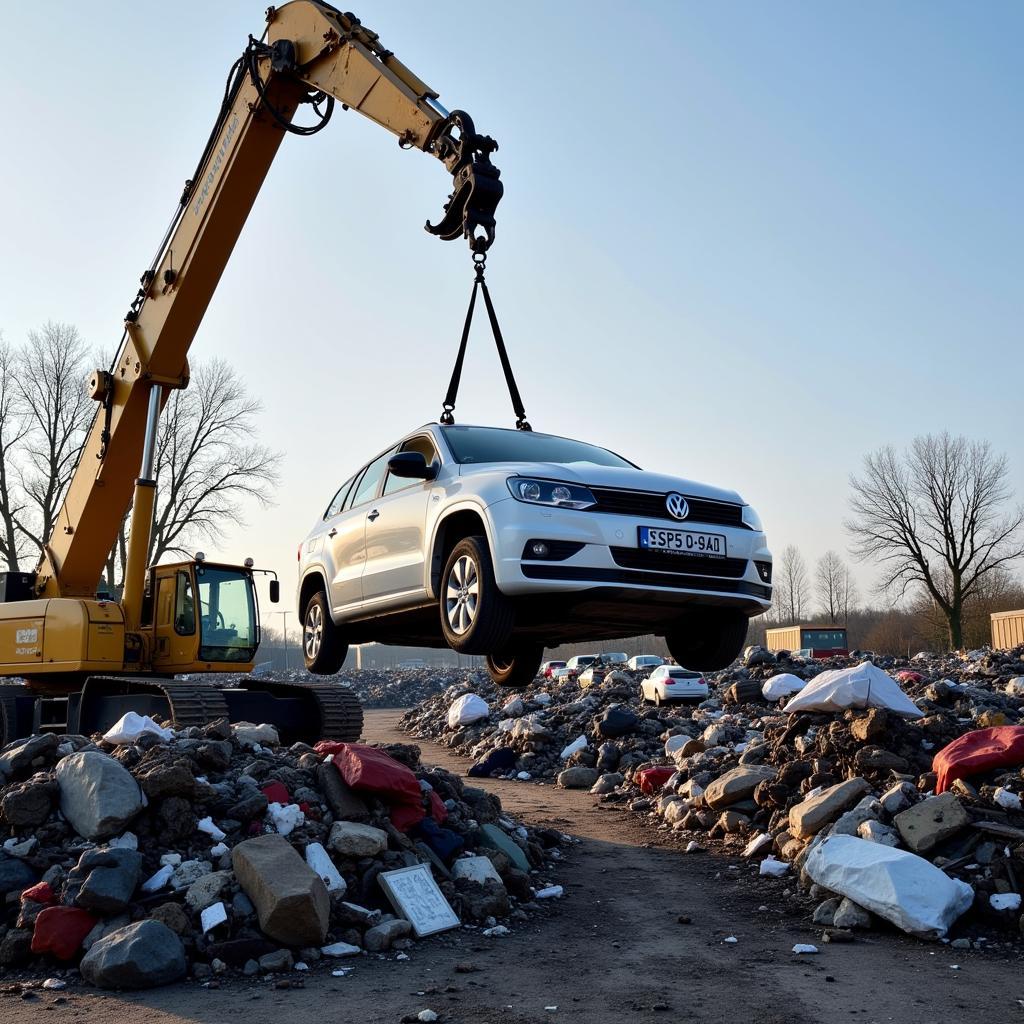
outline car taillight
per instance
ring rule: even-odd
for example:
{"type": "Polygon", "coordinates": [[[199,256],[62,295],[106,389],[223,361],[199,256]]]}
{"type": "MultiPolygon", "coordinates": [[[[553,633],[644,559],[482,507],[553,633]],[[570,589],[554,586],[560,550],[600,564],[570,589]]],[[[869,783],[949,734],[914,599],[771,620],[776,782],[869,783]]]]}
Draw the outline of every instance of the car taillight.
{"type": "Polygon", "coordinates": [[[666,677],[665,682],[666,685],[674,685],[676,681],[670,677],[666,677]]]}

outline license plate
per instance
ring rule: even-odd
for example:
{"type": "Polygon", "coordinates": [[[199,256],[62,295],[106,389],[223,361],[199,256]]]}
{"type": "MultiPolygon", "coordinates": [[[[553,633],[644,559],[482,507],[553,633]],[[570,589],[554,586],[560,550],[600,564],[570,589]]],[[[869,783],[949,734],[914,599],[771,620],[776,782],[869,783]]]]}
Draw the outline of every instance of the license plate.
{"type": "Polygon", "coordinates": [[[685,555],[725,558],[727,554],[726,537],[721,534],[640,526],[639,531],[639,548],[685,555]]]}

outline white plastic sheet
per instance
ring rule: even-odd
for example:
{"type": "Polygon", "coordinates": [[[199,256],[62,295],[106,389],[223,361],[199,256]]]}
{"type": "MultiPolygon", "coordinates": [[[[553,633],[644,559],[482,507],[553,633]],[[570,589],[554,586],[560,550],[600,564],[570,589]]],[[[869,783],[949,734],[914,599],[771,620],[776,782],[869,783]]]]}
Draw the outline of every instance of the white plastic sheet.
{"type": "Polygon", "coordinates": [[[458,728],[488,717],[490,712],[488,704],[478,695],[474,693],[469,693],[461,696],[453,702],[449,709],[448,716],[448,728],[458,728]]]}
{"type": "Polygon", "coordinates": [[[771,677],[762,684],[762,696],[769,701],[775,701],[799,692],[805,687],[806,681],[791,673],[780,673],[771,677]]]}
{"type": "Polygon", "coordinates": [[[806,871],[812,880],[825,888],[842,895],[911,934],[924,938],[943,938],[951,925],[973,904],[974,890],[967,883],[951,878],[930,862],[912,853],[846,835],[829,836],[816,845],[807,858],[806,871]]]}
{"type": "Polygon", "coordinates": [[[894,679],[869,661],[847,669],[827,671],[814,678],[785,705],[784,712],[807,711],[835,712],[851,708],[863,709],[871,707],[885,708],[908,718],[921,718],[923,713],[906,695],[894,679]]]}
{"type": "Polygon", "coordinates": [[[589,744],[585,735],[581,735],[562,749],[560,756],[563,760],[567,759],[577,752],[586,749],[589,744]]]}
{"type": "Polygon", "coordinates": [[[149,716],[141,716],[131,711],[124,715],[104,734],[103,738],[106,742],[114,744],[122,744],[135,742],[139,737],[145,734],[151,734],[166,742],[173,738],[173,730],[162,727],[149,716]]]}

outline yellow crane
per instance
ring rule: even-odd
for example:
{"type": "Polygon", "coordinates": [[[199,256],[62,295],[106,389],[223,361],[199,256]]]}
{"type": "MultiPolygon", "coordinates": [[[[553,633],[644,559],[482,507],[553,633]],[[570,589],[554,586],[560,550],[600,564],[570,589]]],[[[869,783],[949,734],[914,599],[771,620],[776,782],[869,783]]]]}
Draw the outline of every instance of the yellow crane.
{"type": "MultiPolygon", "coordinates": [[[[34,574],[0,573],[0,678],[24,680],[0,684],[0,745],[35,731],[88,732],[107,727],[129,710],[170,715],[180,728],[220,718],[276,723],[284,741],[359,738],[362,709],[349,689],[330,683],[296,684],[249,677],[240,687],[219,688],[190,678],[195,674],[251,671],[260,637],[253,562],[238,567],[198,558],[173,564],[147,565],[156,494],[154,466],[158,419],[171,390],[188,386],[188,351],[229,257],[285,134],[311,135],[325,126],[336,104],[361,113],[396,136],[402,148],[416,148],[439,159],[453,176],[453,189],[439,222],[426,228],[444,239],[466,238],[475,254],[485,252],[494,239],[494,212],[503,190],[490,157],[497,143],[477,133],[469,115],[446,111],[432,90],[393,55],[358,18],[317,0],[297,0],[266,10],[266,33],[250,42],[231,69],[222,105],[195,173],[187,183],[170,226],[128,312],[120,352],[109,370],[96,370],[88,386],[99,406],[65,497],[34,574]],[[129,506],[131,517],[122,599],[118,602],[97,594],[105,562],[129,506]],[[316,120],[307,128],[294,115],[307,105],[316,120]]],[[[270,585],[270,601],[279,599],[276,576],[270,585]]]]}

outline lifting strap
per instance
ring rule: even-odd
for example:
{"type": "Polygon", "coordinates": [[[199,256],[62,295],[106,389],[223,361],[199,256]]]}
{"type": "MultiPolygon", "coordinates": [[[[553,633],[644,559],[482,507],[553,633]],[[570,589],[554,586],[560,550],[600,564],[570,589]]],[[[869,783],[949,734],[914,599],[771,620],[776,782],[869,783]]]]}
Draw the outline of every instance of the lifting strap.
{"type": "Polygon", "coordinates": [[[440,423],[451,426],[455,421],[453,416],[469,335],[474,314],[478,289],[482,291],[494,339],[516,417],[516,428],[525,431],[533,430],[526,418],[526,412],[516,383],[498,322],[484,277],[485,257],[483,253],[474,253],[474,264],[476,274],[456,360],[443,407],[440,423]]]}

